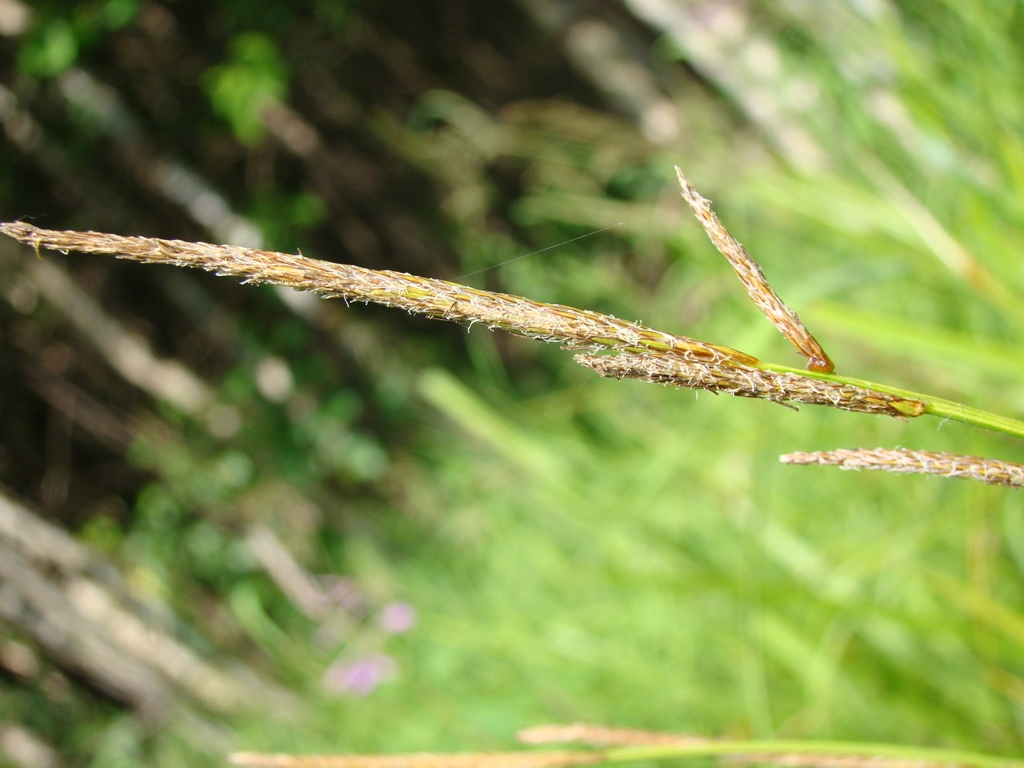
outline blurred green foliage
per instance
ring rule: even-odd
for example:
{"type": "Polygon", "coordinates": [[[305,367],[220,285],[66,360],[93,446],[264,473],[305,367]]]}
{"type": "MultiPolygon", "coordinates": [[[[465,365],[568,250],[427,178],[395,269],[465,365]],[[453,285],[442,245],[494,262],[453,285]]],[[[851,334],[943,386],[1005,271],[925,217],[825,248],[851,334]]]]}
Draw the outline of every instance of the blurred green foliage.
{"type": "Polygon", "coordinates": [[[263,34],[246,33],[232,36],[224,63],[211,68],[204,80],[214,111],[227,120],[238,139],[244,143],[251,144],[259,140],[265,132],[261,113],[270,103],[283,97],[287,89],[287,68],[280,56],[273,40],[263,34]]]}
{"type": "Polygon", "coordinates": [[[99,38],[130,23],[139,10],[139,0],[94,0],[70,5],[57,2],[42,2],[34,4],[35,22],[22,42],[18,57],[18,66],[24,73],[33,77],[46,78],[60,74],[76,61],[82,48],[91,45],[99,38]]]}

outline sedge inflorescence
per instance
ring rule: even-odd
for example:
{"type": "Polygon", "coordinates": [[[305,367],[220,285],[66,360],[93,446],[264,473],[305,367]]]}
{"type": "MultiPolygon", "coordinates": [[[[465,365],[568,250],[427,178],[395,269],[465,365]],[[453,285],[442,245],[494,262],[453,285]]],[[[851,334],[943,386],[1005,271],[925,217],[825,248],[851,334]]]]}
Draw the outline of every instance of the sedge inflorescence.
{"type": "MultiPolygon", "coordinates": [[[[487,327],[584,351],[574,359],[604,377],[638,379],[650,382],[764,400],[788,406],[813,405],[904,419],[944,411],[947,416],[983,426],[1024,433],[1024,424],[967,409],[949,410],[941,401],[833,375],[834,364],[824,349],[769,284],[759,266],[677,167],[682,195],[711,240],[731,266],[753,302],[806,359],[807,374],[763,362],[745,352],[634,323],[593,311],[540,302],[510,294],[486,291],[443,280],[312,259],[303,256],[241,247],[101,233],[45,230],[22,222],[0,224],[0,231],[35,248],[109,254],[148,263],[164,263],[198,268],[256,283],[267,283],[357,302],[372,302],[443,320],[487,327]]],[[[837,464],[844,467],[968,477],[988,482],[1019,487],[1023,470],[1017,465],[974,457],[879,449],[875,451],[838,451],[784,456],[787,463],[837,464]]]]}

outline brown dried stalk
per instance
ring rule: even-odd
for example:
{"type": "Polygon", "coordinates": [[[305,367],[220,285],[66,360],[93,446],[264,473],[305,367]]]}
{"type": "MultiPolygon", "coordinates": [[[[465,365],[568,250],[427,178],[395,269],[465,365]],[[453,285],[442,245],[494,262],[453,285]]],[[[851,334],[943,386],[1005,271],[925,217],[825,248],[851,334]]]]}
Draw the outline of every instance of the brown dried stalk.
{"type": "MultiPolygon", "coordinates": [[[[615,752],[593,751],[545,751],[489,753],[371,755],[297,755],[247,752],[232,754],[229,759],[233,764],[255,768],[564,768],[608,762],[615,752]]],[[[576,724],[566,726],[556,725],[540,726],[523,730],[518,735],[519,740],[527,743],[578,742],[601,748],[623,748],[668,746],[697,747],[717,744],[713,739],[652,731],[576,724]]],[[[722,762],[741,765],[769,764],[798,768],[937,768],[961,765],[957,763],[891,757],[819,753],[755,752],[723,754],[718,756],[722,762]]]]}
{"type": "Polygon", "coordinates": [[[730,234],[710,207],[710,202],[701,196],[684,176],[680,168],[675,167],[682,190],[682,195],[718,250],[729,262],[752,300],[783,335],[808,359],[807,369],[827,374],[834,370],[834,365],[820,345],[804,326],[795,312],[787,306],[767,282],[759,266],[740,243],[730,234]]]}
{"type": "Polygon", "coordinates": [[[912,473],[978,480],[987,484],[1014,487],[1024,487],[1024,465],[992,459],[941,452],[881,448],[877,449],[838,450],[815,452],[799,452],[783,455],[779,458],[783,463],[798,464],[834,465],[847,470],[869,469],[898,473],[912,473]]]}
{"type": "Polygon", "coordinates": [[[0,224],[2,232],[37,249],[109,254],[146,263],[162,263],[199,268],[219,274],[243,278],[243,282],[268,283],[350,300],[382,304],[441,319],[501,329],[511,333],[540,340],[558,342],[570,348],[609,349],[672,355],[688,360],[726,365],[756,365],[758,359],[733,349],[663,332],[595,312],[539,302],[512,295],[488,292],[437,279],[425,278],[398,272],[331,263],[296,255],[230,246],[86,232],[44,230],[22,222],[0,224]]]}
{"type": "Polygon", "coordinates": [[[723,392],[737,396],[763,399],[784,405],[799,404],[818,404],[848,411],[886,415],[896,417],[915,417],[925,413],[926,405],[923,401],[904,398],[852,385],[827,382],[792,373],[779,373],[750,367],[728,366],[646,355],[624,353],[616,355],[575,355],[575,361],[605,377],[636,379],[717,393],[723,392]]]}
{"type": "Polygon", "coordinates": [[[427,753],[388,755],[299,755],[244,752],[230,755],[229,759],[232,764],[256,768],[565,768],[572,766],[601,763],[605,758],[600,752],[576,751],[545,751],[535,752],[434,754],[427,753]]]}
{"type": "MultiPolygon", "coordinates": [[[[713,739],[654,731],[585,724],[535,726],[519,732],[517,739],[525,743],[535,744],[576,742],[599,748],[638,747],[665,745],[709,745],[720,743],[713,739]]],[[[908,758],[820,753],[753,752],[717,755],[722,763],[737,765],[753,765],[764,764],[800,768],[948,768],[962,764],[908,758]]]]}

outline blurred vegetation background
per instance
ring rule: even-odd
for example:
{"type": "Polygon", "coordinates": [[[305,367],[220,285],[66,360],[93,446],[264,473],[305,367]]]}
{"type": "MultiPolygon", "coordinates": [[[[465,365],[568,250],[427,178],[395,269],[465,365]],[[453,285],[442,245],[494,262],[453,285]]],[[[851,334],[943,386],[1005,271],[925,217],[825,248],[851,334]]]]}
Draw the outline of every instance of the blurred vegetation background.
{"type": "MultiPolygon", "coordinates": [[[[965,483],[780,466],[784,451],[899,445],[1023,460],[1013,441],[926,418],[908,423],[597,379],[556,347],[178,270],[83,256],[35,255],[5,239],[0,256],[0,760],[19,767],[219,765],[230,749],[312,752],[508,749],[518,728],[545,722],[587,721],[716,736],[883,740],[1020,754],[1024,743],[1024,511],[1021,494],[965,483]]],[[[798,358],[754,308],[680,200],[672,165],[683,168],[845,373],[933,393],[1011,415],[1024,413],[1024,48],[1024,11],[1011,0],[493,0],[271,0],[88,0],[76,3],[0,1],[0,216],[38,225],[250,245],[450,280],[615,224],[610,230],[465,278],[470,284],[606,312],[798,366],[798,358]]]]}

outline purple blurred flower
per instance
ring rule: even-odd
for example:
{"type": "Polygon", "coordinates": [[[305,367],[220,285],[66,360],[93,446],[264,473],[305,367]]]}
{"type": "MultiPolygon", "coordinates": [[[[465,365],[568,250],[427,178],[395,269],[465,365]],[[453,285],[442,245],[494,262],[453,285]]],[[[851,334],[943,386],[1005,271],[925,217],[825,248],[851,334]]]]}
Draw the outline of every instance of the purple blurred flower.
{"type": "Polygon", "coordinates": [[[350,613],[354,613],[362,609],[364,604],[364,597],[360,591],[354,579],[329,577],[324,580],[324,587],[328,599],[343,610],[350,613]]]}
{"type": "Polygon", "coordinates": [[[376,653],[350,659],[337,661],[328,668],[321,679],[322,686],[329,691],[343,695],[366,696],[384,681],[394,675],[397,665],[394,659],[386,654],[376,653]]]}
{"type": "Polygon", "coordinates": [[[413,628],[417,620],[417,614],[415,609],[411,604],[404,602],[393,602],[384,606],[377,617],[378,626],[387,634],[402,634],[413,628]]]}

